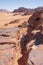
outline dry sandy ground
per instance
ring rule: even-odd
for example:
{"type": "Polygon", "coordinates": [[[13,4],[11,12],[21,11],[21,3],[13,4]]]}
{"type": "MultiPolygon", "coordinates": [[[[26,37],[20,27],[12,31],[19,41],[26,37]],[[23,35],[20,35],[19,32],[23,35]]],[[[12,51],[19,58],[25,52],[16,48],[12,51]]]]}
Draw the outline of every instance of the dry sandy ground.
{"type": "Polygon", "coordinates": [[[30,16],[29,15],[25,16],[21,16],[20,14],[14,16],[15,13],[12,13],[0,12],[0,28],[8,28],[15,27],[22,23],[24,22],[22,21],[27,21],[30,16]],[[15,20],[19,20],[19,23],[18,23],[13,24],[15,23],[11,24],[8,23],[15,20]],[[6,24],[8,24],[8,26],[3,26],[6,24]]]}
{"type": "MultiPolygon", "coordinates": [[[[19,14],[17,15],[17,14],[14,16],[15,13],[6,13],[6,12],[0,12],[0,42],[16,42],[17,43],[17,38],[14,38],[18,36],[18,32],[10,31],[8,30],[8,32],[6,31],[7,29],[11,29],[12,30],[11,28],[17,27],[18,25],[21,25],[24,21],[27,22],[27,21],[30,16],[31,15],[23,16],[19,14]],[[18,22],[9,24],[11,21],[17,20],[18,22]],[[4,35],[10,35],[9,37],[4,37],[4,36],[1,36],[3,33],[4,35]],[[7,24],[6,26],[5,24],[7,24]],[[16,36],[14,37],[14,36],[16,36]],[[17,34],[17,35],[16,34],[17,34]]],[[[13,51],[15,50],[14,48],[13,49],[12,48],[8,50],[3,50],[3,54],[1,49],[3,49],[5,47],[2,45],[2,46],[0,46],[0,56],[1,56],[0,63],[1,63],[1,65],[3,65],[4,62],[4,65],[7,65],[7,64],[5,64],[7,62],[3,60],[6,59],[6,56],[5,55],[7,55],[9,53],[10,54],[10,53],[13,53],[13,51]],[[4,58],[2,59],[2,57],[4,58]],[[9,51],[10,50],[10,52],[9,51]],[[3,61],[1,62],[1,61],[3,61]],[[8,52],[8,53],[7,53],[8,52]],[[2,56],[1,55],[2,55],[2,56]],[[1,60],[2,59],[2,60],[1,60]]],[[[16,51],[14,52],[14,54],[16,54],[16,55],[14,55],[14,58],[15,58],[15,62],[13,62],[13,65],[18,65],[17,61],[22,55],[20,54],[20,51],[18,51],[16,52],[16,51]]],[[[20,33],[21,35],[25,33],[27,29],[24,28],[20,30],[20,33]]],[[[12,65],[12,63],[10,65],[12,65]]],[[[5,45],[6,46],[6,45],[5,45]]],[[[12,62],[12,61],[11,61],[12,62]]]]}

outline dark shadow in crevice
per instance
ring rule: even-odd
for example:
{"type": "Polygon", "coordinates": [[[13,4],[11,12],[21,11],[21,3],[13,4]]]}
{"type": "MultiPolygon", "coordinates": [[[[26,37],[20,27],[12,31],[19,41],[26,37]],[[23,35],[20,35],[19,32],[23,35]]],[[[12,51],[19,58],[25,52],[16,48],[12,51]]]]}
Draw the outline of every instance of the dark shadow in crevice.
{"type": "Polygon", "coordinates": [[[26,46],[29,41],[29,37],[27,33],[26,35],[24,35],[21,39],[20,43],[21,47],[21,53],[23,54],[26,50],[26,46]]]}
{"type": "Polygon", "coordinates": [[[29,41],[29,37],[27,33],[26,35],[22,37],[20,42],[21,46],[21,52],[22,56],[19,60],[18,58],[18,65],[26,65],[27,63],[27,59],[28,55],[27,51],[26,46],[29,41]]]}
{"type": "Polygon", "coordinates": [[[43,34],[42,36],[41,32],[40,32],[36,33],[36,35],[34,37],[35,40],[36,38],[35,45],[38,45],[43,44],[43,34]]]}

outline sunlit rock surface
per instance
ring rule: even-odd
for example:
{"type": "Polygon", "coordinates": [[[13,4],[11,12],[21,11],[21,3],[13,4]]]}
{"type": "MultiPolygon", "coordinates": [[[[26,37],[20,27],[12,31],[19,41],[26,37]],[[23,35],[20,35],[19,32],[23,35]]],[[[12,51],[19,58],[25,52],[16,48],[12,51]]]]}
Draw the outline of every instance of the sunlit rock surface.
{"type": "Polygon", "coordinates": [[[42,65],[43,65],[43,62],[42,63],[43,60],[43,50],[42,52],[43,46],[43,12],[42,12],[38,11],[40,12],[35,12],[31,15],[28,15],[24,16],[26,15],[22,16],[22,15],[18,13],[19,14],[12,13],[7,14],[9,13],[6,14],[5,12],[3,16],[3,13],[0,18],[0,25],[1,23],[0,28],[0,65],[30,65],[28,64],[33,65],[31,64],[35,65],[33,64],[37,65],[38,64],[40,65],[41,62],[41,64],[42,65]],[[40,64],[39,61],[36,61],[39,59],[40,60],[40,57],[41,57],[42,61],[40,61],[40,64]],[[35,61],[32,60],[33,56],[35,60],[35,61]],[[5,16],[4,18],[2,17],[5,16]],[[15,16],[13,15],[15,14],[15,16]]]}

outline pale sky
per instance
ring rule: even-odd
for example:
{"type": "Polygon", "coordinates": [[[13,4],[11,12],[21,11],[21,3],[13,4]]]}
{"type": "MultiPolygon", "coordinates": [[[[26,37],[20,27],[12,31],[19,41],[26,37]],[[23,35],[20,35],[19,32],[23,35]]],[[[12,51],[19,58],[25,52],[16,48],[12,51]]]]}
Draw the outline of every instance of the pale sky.
{"type": "Polygon", "coordinates": [[[0,0],[0,9],[6,9],[10,11],[14,11],[13,10],[18,8],[21,7],[31,8],[35,8],[41,6],[43,6],[43,0],[0,0]]]}

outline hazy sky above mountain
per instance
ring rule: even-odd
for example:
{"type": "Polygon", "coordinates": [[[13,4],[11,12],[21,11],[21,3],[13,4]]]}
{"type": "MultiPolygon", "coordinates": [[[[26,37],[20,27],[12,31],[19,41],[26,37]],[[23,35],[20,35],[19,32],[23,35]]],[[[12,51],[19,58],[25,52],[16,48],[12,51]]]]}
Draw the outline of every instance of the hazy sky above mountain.
{"type": "Polygon", "coordinates": [[[33,8],[40,7],[38,6],[43,6],[43,0],[0,0],[0,9],[3,8],[1,9],[6,9],[11,11],[20,7],[33,8]]]}

